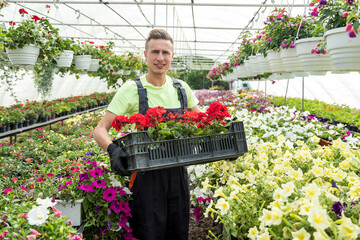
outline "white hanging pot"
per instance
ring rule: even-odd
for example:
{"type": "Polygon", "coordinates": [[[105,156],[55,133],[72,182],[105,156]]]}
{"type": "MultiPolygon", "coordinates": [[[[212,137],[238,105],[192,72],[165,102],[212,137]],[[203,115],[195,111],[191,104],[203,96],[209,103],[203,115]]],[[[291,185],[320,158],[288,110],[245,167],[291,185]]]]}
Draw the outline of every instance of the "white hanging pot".
{"type": "Polygon", "coordinates": [[[255,76],[253,72],[252,72],[250,60],[244,60],[244,68],[247,73],[247,77],[251,77],[255,76]]]}
{"type": "Polygon", "coordinates": [[[325,32],[324,36],[326,40],[327,44],[327,49],[329,53],[335,71],[360,71],[360,37],[358,36],[354,38],[350,38],[345,30],[345,26],[340,28],[336,28],[325,32]]]}
{"type": "Polygon", "coordinates": [[[78,56],[74,56],[74,60],[75,66],[74,70],[88,70],[90,66],[91,62],[91,55],[76,55],[78,56]]]}
{"type": "Polygon", "coordinates": [[[89,67],[88,71],[90,72],[94,72],[98,70],[100,66],[99,61],[100,63],[100,59],[91,59],[90,67],[89,67]]]}
{"type": "Polygon", "coordinates": [[[258,54],[256,55],[257,57],[257,61],[259,65],[259,69],[261,74],[266,73],[271,73],[272,71],[269,64],[268,60],[265,58],[263,54],[258,54]]]}
{"type": "Polygon", "coordinates": [[[55,200],[56,202],[55,208],[62,212],[61,215],[64,216],[65,216],[71,220],[73,226],[80,226],[81,224],[81,205],[83,201],[83,199],[79,199],[81,200],[76,200],[72,203],[73,202],[65,202],[61,200],[55,200]]]}
{"type": "Polygon", "coordinates": [[[63,68],[69,67],[71,66],[73,58],[73,51],[69,50],[64,50],[56,60],[57,64],[57,67],[60,68],[65,67],[63,68]]]}
{"type": "Polygon", "coordinates": [[[296,51],[304,71],[309,72],[313,75],[322,75],[326,74],[326,71],[330,71],[334,69],[333,68],[329,54],[313,54],[312,55],[311,50],[315,48],[319,42],[323,41],[323,37],[315,37],[313,38],[309,38],[297,40],[295,44],[296,46],[296,51]]]}
{"type": "Polygon", "coordinates": [[[287,49],[282,49],[280,50],[280,54],[281,60],[287,72],[299,72],[303,71],[303,68],[301,64],[300,63],[296,50],[296,48],[289,48],[287,49]]]}
{"type": "Polygon", "coordinates": [[[259,65],[257,61],[256,56],[249,56],[250,66],[251,69],[255,76],[256,75],[257,75],[261,73],[259,65]]]}
{"type": "Polygon", "coordinates": [[[269,51],[267,51],[267,59],[269,63],[270,67],[272,71],[272,72],[276,72],[280,73],[281,72],[285,72],[285,70],[282,62],[280,56],[280,52],[275,51],[271,50],[269,51]]]}
{"type": "Polygon", "coordinates": [[[17,65],[35,65],[36,62],[40,52],[40,48],[39,47],[32,44],[27,44],[29,45],[25,45],[23,48],[15,49],[6,49],[6,52],[12,64],[17,65]]]}
{"type": "Polygon", "coordinates": [[[123,75],[130,75],[131,74],[131,70],[124,70],[123,75]]]}

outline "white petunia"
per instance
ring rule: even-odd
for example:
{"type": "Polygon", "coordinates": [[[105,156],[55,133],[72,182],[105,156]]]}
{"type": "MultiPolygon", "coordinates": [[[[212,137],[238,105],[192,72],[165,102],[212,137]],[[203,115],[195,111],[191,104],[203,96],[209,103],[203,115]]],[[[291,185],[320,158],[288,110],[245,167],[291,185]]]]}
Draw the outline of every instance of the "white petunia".
{"type": "Polygon", "coordinates": [[[257,240],[270,240],[271,239],[271,235],[270,237],[269,233],[267,229],[265,229],[265,232],[257,236],[257,240]]]}
{"type": "Polygon", "coordinates": [[[272,212],[266,209],[263,209],[262,213],[263,213],[261,217],[259,218],[260,222],[264,224],[266,226],[267,226],[271,225],[272,219],[272,212]]]}
{"type": "Polygon", "coordinates": [[[357,225],[352,223],[351,219],[344,217],[340,220],[341,222],[341,223],[338,227],[340,236],[344,237],[344,239],[357,239],[360,233],[360,227],[357,225]]]}
{"type": "Polygon", "coordinates": [[[291,195],[294,191],[295,185],[293,181],[291,181],[287,183],[282,185],[281,188],[282,186],[284,196],[287,197],[291,196],[291,195]]]}
{"type": "Polygon", "coordinates": [[[306,193],[305,194],[305,198],[311,201],[317,201],[321,193],[321,189],[314,183],[311,183],[306,186],[302,188],[302,192],[306,193]]]}
{"type": "Polygon", "coordinates": [[[315,166],[309,171],[314,174],[315,177],[322,177],[324,175],[324,171],[322,167],[316,166],[315,166]]]}
{"type": "Polygon", "coordinates": [[[259,233],[259,232],[256,226],[255,226],[251,228],[250,227],[249,232],[247,237],[251,239],[251,240],[255,240],[257,236],[259,233]]]}
{"type": "Polygon", "coordinates": [[[323,209],[319,206],[320,207],[312,207],[309,212],[308,219],[310,225],[316,229],[320,229],[324,230],[331,226],[331,224],[329,220],[329,217],[325,209],[323,209]]]}
{"type": "Polygon", "coordinates": [[[292,232],[292,234],[293,240],[306,240],[310,239],[311,235],[304,229],[306,228],[301,228],[300,230],[296,232],[292,232]]]}
{"type": "Polygon", "coordinates": [[[314,240],[330,240],[330,238],[326,233],[325,231],[319,229],[319,231],[318,231],[313,234],[314,238],[314,240]]]}
{"type": "Polygon", "coordinates": [[[215,206],[215,208],[219,209],[221,213],[221,215],[225,215],[228,211],[230,207],[229,203],[223,198],[220,198],[217,202],[215,206]]]}
{"type": "Polygon", "coordinates": [[[310,140],[312,143],[319,143],[320,142],[320,138],[314,135],[314,136],[311,137],[310,140]]]}
{"type": "Polygon", "coordinates": [[[281,224],[282,220],[283,212],[277,207],[272,207],[271,214],[271,222],[270,220],[271,225],[277,225],[281,224]]]}
{"type": "Polygon", "coordinates": [[[333,175],[334,180],[338,182],[340,182],[346,178],[347,174],[347,173],[340,169],[333,175]]]}
{"type": "Polygon", "coordinates": [[[48,197],[44,199],[38,198],[36,199],[36,203],[41,206],[46,207],[44,208],[52,207],[56,205],[56,204],[55,200],[53,203],[52,200],[48,197]]]}
{"type": "Polygon", "coordinates": [[[201,190],[202,192],[206,192],[206,191],[210,185],[209,184],[209,179],[210,178],[206,177],[205,181],[204,181],[201,183],[203,187],[201,190]]]}
{"type": "Polygon", "coordinates": [[[47,220],[49,212],[49,210],[43,206],[39,206],[39,207],[34,208],[30,210],[27,216],[28,222],[31,225],[39,225],[43,224],[47,220]]]}

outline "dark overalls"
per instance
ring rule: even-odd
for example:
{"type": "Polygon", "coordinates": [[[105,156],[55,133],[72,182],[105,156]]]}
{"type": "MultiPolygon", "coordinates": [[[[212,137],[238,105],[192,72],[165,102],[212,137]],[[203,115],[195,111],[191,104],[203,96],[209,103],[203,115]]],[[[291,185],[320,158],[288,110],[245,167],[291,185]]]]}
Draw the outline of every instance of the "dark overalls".
{"type": "MultiPolygon", "coordinates": [[[[186,167],[174,167],[172,168],[135,173],[131,176],[130,187],[133,199],[130,203],[132,218],[130,218],[130,227],[133,228],[133,236],[140,240],[188,240],[189,216],[190,199],[188,173],[186,167]]],[[[139,78],[133,79],[137,85],[139,97],[139,113],[145,114],[149,108],[146,89],[142,85],[139,78]]],[[[173,85],[178,91],[179,100],[181,104],[181,108],[173,109],[167,109],[168,112],[176,112],[182,115],[187,107],[187,98],[185,90],[177,80],[173,78],[173,85]]]]}

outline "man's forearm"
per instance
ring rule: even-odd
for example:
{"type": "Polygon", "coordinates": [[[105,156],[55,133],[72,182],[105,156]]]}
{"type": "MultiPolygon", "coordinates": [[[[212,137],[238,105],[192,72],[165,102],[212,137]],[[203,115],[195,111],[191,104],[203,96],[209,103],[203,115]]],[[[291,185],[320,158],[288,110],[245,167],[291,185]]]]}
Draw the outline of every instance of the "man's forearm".
{"type": "Polygon", "coordinates": [[[107,148],[112,142],[109,136],[108,131],[104,128],[100,127],[96,127],[93,134],[95,140],[101,148],[105,151],[107,151],[107,148]]]}

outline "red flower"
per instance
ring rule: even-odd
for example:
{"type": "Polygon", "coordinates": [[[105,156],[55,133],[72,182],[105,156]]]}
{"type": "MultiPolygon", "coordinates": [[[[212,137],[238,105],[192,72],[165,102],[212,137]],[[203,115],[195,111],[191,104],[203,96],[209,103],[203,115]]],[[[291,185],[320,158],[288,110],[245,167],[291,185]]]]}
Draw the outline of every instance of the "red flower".
{"type": "Polygon", "coordinates": [[[110,69],[110,72],[113,73],[115,71],[112,69],[110,69]]]}
{"type": "Polygon", "coordinates": [[[16,25],[16,23],[12,21],[11,22],[10,20],[9,25],[12,26],[16,25]]]}
{"type": "Polygon", "coordinates": [[[137,131],[138,130],[143,130],[148,124],[148,120],[146,116],[140,113],[139,113],[132,115],[129,119],[129,123],[131,124],[135,123],[137,131]]]}
{"type": "Polygon", "coordinates": [[[50,5],[45,5],[46,8],[50,8],[50,5]]]}
{"type": "Polygon", "coordinates": [[[166,113],[166,109],[164,107],[160,106],[153,108],[149,108],[146,114],[145,115],[149,120],[149,127],[155,127],[157,123],[163,122],[165,119],[162,115],[166,113]]]}
{"type": "Polygon", "coordinates": [[[105,46],[100,46],[100,49],[105,49],[105,46]]]}
{"type": "Polygon", "coordinates": [[[90,44],[94,44],[94,42],[92,41],[89,42],[90,44]]]}
{"type": "Polygon", "coordinates": [[[123,127],[124,126],[129,123],[129,121],[128,117],[124,116],[118,116],[113,120],[112,124],[112,128],[113,127],[117,130],[115,131],[120,131],[123,127]]]}
{"type": "Polygon", "coordinates": [[[209,118],[214,120],[218,120],[220,121],[224,120],[225,117],[231,117],[231,115],[229,114],[227,109],[226,106],[225,106],[218,102],[213,102],[209,107],[206,112],[209,118]]]}
{"type": "Polygon", "coordinates": [[[33,20],[34,18],[35,22],[41,19],[37,16],[35,15],[33,15],[32,18],[33,20]]]}
{"type": "Polygon", "coordinates": [[[21,8],[23,9],[19,9],[19,13],[23,15],[24,14],[28,14],[28,13],[25,9],[21,8]]]}

